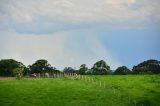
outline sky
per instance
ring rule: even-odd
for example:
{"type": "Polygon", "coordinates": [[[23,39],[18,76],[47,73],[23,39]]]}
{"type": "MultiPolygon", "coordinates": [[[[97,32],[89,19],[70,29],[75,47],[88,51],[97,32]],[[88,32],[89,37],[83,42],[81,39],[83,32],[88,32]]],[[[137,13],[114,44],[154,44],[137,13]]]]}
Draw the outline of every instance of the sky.
{"type": "Polygon", "coordinates": [[[22,62],[26,65],[33,64],[36,60],[41,59],[46,59],[52,66],[57,68],[61,70],[65,67],[72,67],[78,69],[81,64],[86,64],[90,69],[96,61],[101,60],[105,60],[108,65],[114,70],[118,67],[124,65],[131,69],[134,65],[140,64],[139,63],[149,59],[153,59],[160,60],[160,48],[159,50],[160,42],[160,8],[159,10],[160,0],[0,0],[0,59],[7,59],[11,58],[22,62]]]}

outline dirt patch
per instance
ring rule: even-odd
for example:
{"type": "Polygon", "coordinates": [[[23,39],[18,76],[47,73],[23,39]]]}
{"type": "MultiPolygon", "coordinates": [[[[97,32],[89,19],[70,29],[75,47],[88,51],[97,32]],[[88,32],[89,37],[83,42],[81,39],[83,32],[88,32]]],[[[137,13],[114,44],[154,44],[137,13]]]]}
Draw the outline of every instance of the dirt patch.
{"type": "Polygon", "coordinates": [[[12,80],[16,78],[13,77],[0,77],[0,80],[12,80]]]}

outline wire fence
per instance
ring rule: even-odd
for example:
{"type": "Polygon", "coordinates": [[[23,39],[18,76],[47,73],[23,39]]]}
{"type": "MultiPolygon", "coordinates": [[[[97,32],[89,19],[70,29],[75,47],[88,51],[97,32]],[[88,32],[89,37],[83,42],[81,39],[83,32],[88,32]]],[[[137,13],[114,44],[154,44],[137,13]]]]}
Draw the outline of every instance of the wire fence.
{"type": "MultiPolygon", "coordinates": [[[[107,84],[106,85],[106,81],[103,81],[99,79],[94,78],[96,77],[91,77],[87,75],[79,75],[75,73],[59,72],[57,73],[34,73],[34,76],[36,78],[63,78],[61,77],[72,79],[85,81],[85,82],[93,85],[94,86],[99,87],[103,89],[107,89],[108,90],[116,96],[121,98],[127,101],[127,103],[131,104],[129,105],[138,106],[145,106],[142,104],[138,104],[136,100],[120,91],[120,90],[115,88],[114,86],[107,84]]],[[[33,77],[33,76],[29,76],[28,74],[28,77],[33,77]]]]}
{"type": "Polygon", "coordinates": [[[117,90],[114,86],[106,84],[106,81],[103,81],[99,79],[94,78],[96,77],[92,77],[85,75],[78,75],[78,79],[82,80],[95,86],[98,87],[105,89],[110,90],[110,92],[111,92],[116,96],[121,98],[128,102],[130,105],[137,106],[143,106],[143,104],[138,105],[136,100],[135,100],[131,97],[125,94],[118,89],[117,90]]]}

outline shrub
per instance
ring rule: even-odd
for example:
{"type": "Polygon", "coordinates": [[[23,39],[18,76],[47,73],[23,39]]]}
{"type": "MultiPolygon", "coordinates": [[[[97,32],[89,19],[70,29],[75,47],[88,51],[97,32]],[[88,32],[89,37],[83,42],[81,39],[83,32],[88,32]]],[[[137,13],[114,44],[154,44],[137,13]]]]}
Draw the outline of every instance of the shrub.
{"type": "Polygon", "coordinates": [[[15,68],[13,71],[13,73],[16,78],[17,79],[21,79],[23,75],[23,68],[15,68]]]}

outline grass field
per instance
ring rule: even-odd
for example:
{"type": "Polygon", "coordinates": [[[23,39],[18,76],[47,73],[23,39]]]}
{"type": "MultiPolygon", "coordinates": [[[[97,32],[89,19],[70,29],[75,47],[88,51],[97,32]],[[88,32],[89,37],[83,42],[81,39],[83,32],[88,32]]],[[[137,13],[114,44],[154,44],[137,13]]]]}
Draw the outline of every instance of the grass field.
{"type": "Polygon", "coordinates": [[[0,106],[127,106],[128,104],[120,98],[116,97],[106,90],[98,87],[95,87],[92,85],[80,80],[73,80],[61,78],[50,78],[48,79],[42,78],[40,79],[33,79],[13,80],[1,80],[0,83],[0,106]]]}
{"type": "Polygon", "coordinates": [[[93,85],[95,84],[91,84],[83,80],[74,80],[62,78],[42,78],[38,79],[8,80],[0,80],[0,106],[131,106],[131,104],[129,104],[127,99],[125,99],[125,95],[129,96],[132,99],[137,101],[137,105],[139,105],[143,104],[143,106],[160,106],[159,97],[160,99],[160,76],[158,75],[131,75],[125,76],[113,75],[109,75],[107,76],[88,76],[90,77],[94,77],[94,79],[101,80],[105,82],[108,87],[106,88],[101,88],[98,86],[93,85]],[[119,97],[112,93],[113,89],[115,89],[117,94],[118,93],[124,96],[119,97]]]}
{"type": "Polygon", "coordinates": [[[111,75],[107,76],[91,76],[98,80],[104,81],[106,84],[107,85],[112,87],[112,89],[114,89],[121,94],[128,95],[131,99],[136,100],[137,104],[138,105],[149,106],[160,106],[160,75],[111,75]]]}

